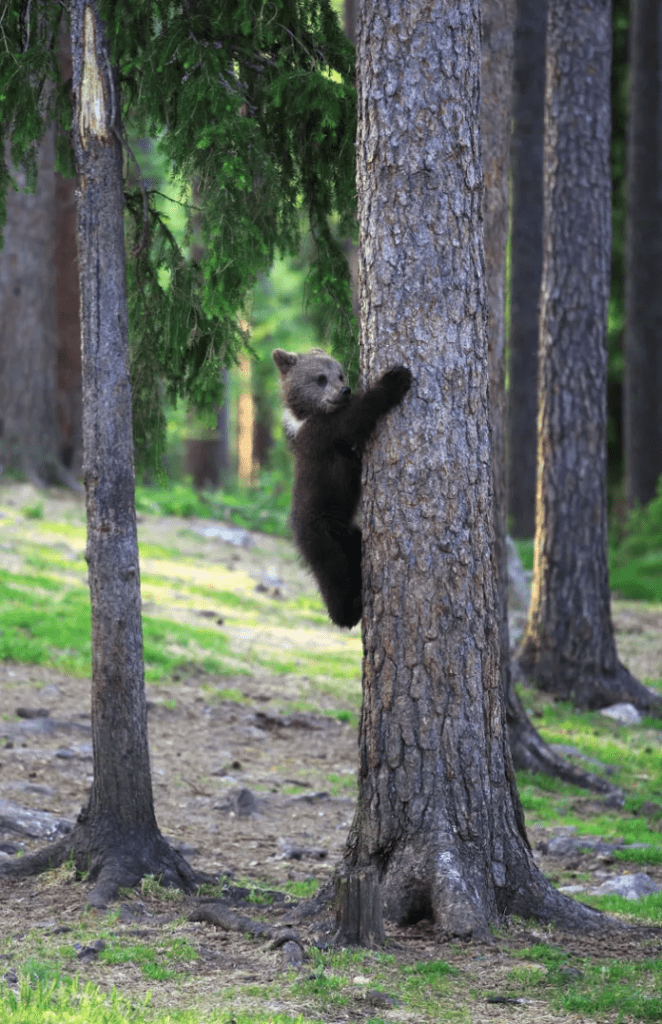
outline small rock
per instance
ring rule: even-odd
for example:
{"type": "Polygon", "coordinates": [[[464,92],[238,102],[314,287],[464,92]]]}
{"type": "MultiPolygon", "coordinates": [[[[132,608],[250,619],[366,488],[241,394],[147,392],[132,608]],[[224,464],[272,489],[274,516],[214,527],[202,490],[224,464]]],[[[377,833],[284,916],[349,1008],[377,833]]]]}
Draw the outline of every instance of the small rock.
{"type": "Polygon", "coordinates": [[[247,817],[258,812],[258,805],[256,797],[248,788],[243,787],[231,794],[232,803],[236,814],[241,817],[247,817]]]}
{"type": "Polygon", "coordinates": [[[297,941],[291,940],[287,940],[282,945],[282,965],[284,970],[294,969],[295,970],[300,970],[303,963],[303,951],[301,946],[297,941]]]}
{"type": "Polygon", "coordinates": [[[582,979],[584,975],[582,971],[575,967],[567,966],[562,966],[558,972],[558,978],[565,983],[571,983],[582,979]]]}
{"type": "Polygon", "coordinates": [[[393,997],[382,991],[374,989],[370,989],[366,991],[365,996],[366,1002],[376,1007],[386,1009],[395,1007],[399,1005],[397,1000],[393,997]]]}
{"type": "Polygon", "coordinates": [[[657,818],[662,816],[662,806],[657,803],[649,801],[644,801],[640,807],[638,813],[650,818],[657,818]]]}
{"type": "Polygon", "coordinates": [[[268,567],[262,572],[260,582],[266,587],[278,587],[283,584],[283,580],[277,568],[272,566],[273,567],[268,567]]]}
{"type": "Polygon", "coordinates": [[[643,717],[633,704],[625,702],[617,703],[605,708],[601,709],[600,714],[613,720],[620,724],[632,726],[640,724],[643,717]]]}
{"type": "Polygon", "coordinates": [[[19,718],[30,719],[49,717],[50,711],[44,708],[36,708],[18,707],[16,710],[16,714],[19,718]]]}
{"type": "Polygon", "coordinates": [[[624,897],[629,900],[634,900],[660,891],[662,887],[658,885],[645,873],[635,873],[612,877],[598,887],[590,890],[590,895],[603,895],[615,893],[624,897]]]}
{"type": "Polygon", "coordinates": [[[250,548],[252,544],[252,538],[250,533],[245,530],[228,526],[218,525],[211,525],[202,527],[194,527],[192,532],[209,539],[217,539],[236,547],[250,548]]]}
{"type": "Polygon", "coordinates": [[[302,846],[288,839],[283,838],[279,841],[282,849],[282,858],[293,860],[311,859],[316,860],[325,860],[328,855],[328,851],[320,847],[312,847],[302,846]]]}
{"type": "Polygon", "coordinates": [[[99,952],[105,949],[106,943],[102,940],[96,940],[89,945],[84,947],[79,943],[74,943],[73,947],[76,952],[77,958],[82,961],[90,961],[95,960],[98,956],[99,952]]]}

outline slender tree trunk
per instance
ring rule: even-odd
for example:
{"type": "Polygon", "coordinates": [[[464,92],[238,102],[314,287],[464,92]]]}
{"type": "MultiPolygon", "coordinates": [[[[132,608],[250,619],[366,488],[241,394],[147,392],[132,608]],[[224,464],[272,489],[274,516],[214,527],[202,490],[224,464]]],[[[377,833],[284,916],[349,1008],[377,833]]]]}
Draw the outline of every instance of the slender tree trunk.
{"type": "MultiPolygon", "coordinates": [[[[510,124],[512,96],[514,0],[483,0],[481,46],[482,57],[481,78],[481,132],[485,186],[483,204],[484,242],[487,298],[489,311],[487,340],[488,344],[490,410],[492,453],[494,516],[501,674],[504,696],[513,686],[510,665],[510,639],[508,621],[508,556],[506,542],[506,416],[505,371],[506,335],[505,314],[506,246],[508,233],[510,124]]],[[[509,732],[517,728],[518,718],[509,721],[509,732]]],[[[523,710],[521,704],[513,702],[513,706],[523,710]]]]}
{"type": "MultiPolygon", "coordinates": [[[[80,332],[80,293],[78,277],[77,246],[76,183],[74,178],[55,174],[55,305],[57,336],[57,412],[61,460],[77,478],[82,472],[82,384],[80,332]]],[[[72,79],[71,36],[68,21],[63,20],[59,41],[59,60],[62,77],[66,82],[72,79]]]]}
{"type": "Polygon", "coordinates": [[[140,588],[134,492],[133,447],[123,225],[123,191],[118,84],[95,5],[84,0],[72,0],[72,28],[75,106],[73,132],[79,187],[78,228],[79,267],[83,299],[82,310],[84,476],[88,527],[87,551],[92,609],[92,722],[94,757],[94,777],[89,803],[78,818],[77,862],[89,869],[90,878],[98,881],[90,901],[102,904],[114,896],[119,885],[135,884],[145,872],[162,873],[167,881],[190,885],[192,872],[159,834],[154,814],[148,746],[142,639],[140,588]]]}
{"type": "Polygon", "coordinates": [[[198,876],[161,836],[155,820],[148,749],[142,639],[139,569],[134,494],[133,446],[123,231],[123,191],[118,82],[96,6],[89,0],[72,0],[71,15],[75,107],[72,131],[78,178],[78,248],[81,295],[84,467],[88,531],[86,557],[88,562],[92,613],[92,726],[94,773],[89,802],[80,814],[71,837],[3,869],[16,876],[56,864],[73,852],[77,868],[95,883],[87,901],[101,907],[116,895],[118,887],[134,885],[146,872],[160,877],[162,884],[174,884],[191,889],[198,876]]]}
{"type": "Polygon", "coordinates": [[[82,471],[82,381],[79,314],[80,302],[76,240],[77,229],[76,222],[75,180],[56,175],[55,299],[57,330],[57,416],[59,428],[60,457],[65,466],[76,476],[82,471]]]}
{"type": "Polygon", "coordinates": [[[610,119],[611,6],[607,0],[550,0],[547,39],[544,193],[545,197],[545,241],[539,361],[538,480],[533,586],[529,617],[519,654],[521,668],[542,688],[589,709],[628,699],[644,710],[654,705],[655,697],[618,661],[611,620],[607,562],[606,453],[606,339],[611,234],[609,145],[610,119]]]}
{"type": "Polygon", "coordinates": [[[543,192],[543,144],[546,22],[547,0],[517,0],[517,9],[514,51],[514,95],[512,125],[512,208],[509,361],[508,440],[509,464],[508,489],[508,510],[512,520],[511,531],[515,537],[533,537],[535,526],[536,450],[535,429],[537,410],[537,357],[542,257],[543,192]]]}
{"type": "Polygon", "coordinates": [[[662,474],[662,102],[662,7],[658,0],[632,0],[629,40],[629,107],[627,149],[625,410],[625,453],[627,498],[629,507],[648,502],[655,495],[657,482],[662,474]]]}
{"type": "Polygon", "coordinates": [[[386,916],[402,923],[431,916],[442,934],[485,936],[504,911],[596,927],[601,916],[559,895],[537,870],[526,839],[508,745],[499,674],[499,641],[496,602],[486,324],[481,218],[482,175],[479,132],[479,0],[395,0],[386,11],[378,0],[363,0],[358,33],[359,102],[358,169],[363,378],[369,383],[392,364],[409,364],[415,377],[412,392],[386,419],[364,457],[364,651],[358,806],[345,851],[343,895],[374,868],[378,874],[386,916]]]}

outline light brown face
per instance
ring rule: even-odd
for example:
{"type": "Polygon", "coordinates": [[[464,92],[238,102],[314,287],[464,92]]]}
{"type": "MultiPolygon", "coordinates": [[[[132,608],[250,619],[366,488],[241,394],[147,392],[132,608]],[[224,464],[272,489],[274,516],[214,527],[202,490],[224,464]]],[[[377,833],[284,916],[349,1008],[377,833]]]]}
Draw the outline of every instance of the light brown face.
{"type": "Polygon", "coordinates": [[[341,364],[318,348],[299,355],[276,349],[272,355],[281,375],[281,385],[285,402],[294,415],[302,420],[311,414],[317,412],[329,413],[343,407],[349,399],[351,392],[347,385],[341,364]]]}

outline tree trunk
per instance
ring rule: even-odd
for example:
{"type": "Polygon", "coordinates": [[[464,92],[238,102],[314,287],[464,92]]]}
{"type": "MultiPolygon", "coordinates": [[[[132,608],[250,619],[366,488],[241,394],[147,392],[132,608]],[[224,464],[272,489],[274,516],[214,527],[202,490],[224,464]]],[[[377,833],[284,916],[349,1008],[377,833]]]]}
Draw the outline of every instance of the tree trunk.
{"type": "Polygon", "coordinates": [[[37,191],[33,194],[25,193],[26,175],[21,169],[12,169],[20,188],[18,192],[9,189],[3,251],[0,260],[0,461],[3,469],[20,467],[38,487],[60,478],[56,405],[56,338],[54,288],[55,195],[54,178],[54,131],[52,127],[47,130],[39,149],[37,191]]]}
{"type": "Polygon", "coordinates": [[[94,777],[89,803],[80,816],[76,830],[76,860],[97,882],[91,902],[105,903],[121,885],[133,885],[146,873],[158,874],[163,881],[191,886],[193,872],[160,836],[154,814],[148,746],[142,639],[140,589],[134,490],[133,447],[123,225],[123,192],[118,85],[100,20],[92,3],[74,0],[72,10],[75,109],[73,133],[79,186],[78,247],[83,304],[82,309],[84,475],[88,526],[87,552],[92,608],[92,722],[94,757],[94,777]]]}
{"type": "Polygon", "coordinates": [[[359,103],[358,171],[363,378],[368,384],[394,363],[409,364],[415,377],[412,392],[384,421],[364,458],[364,651],[358,806],[347,842],[343,875],[361,877],[371,865],[378,871],[386,917],[402,923],[432,916],[441,934],[485,937],[504,912],[596,927],[602,917],[558,894],[536,868],[526,838],[507,739],[499,673],[488,395],[488,374],[481,216],[482,175],[478,118],[480,53],[478,0],[441,0],[391,3],[388,19],[379,0],[364,0],[358,32],[359,103]]]}
{"type": "Polygon", "coordinates": [[[76,246],[76,215],[75,180],[56,175],[55,195],[56,199],[55,292],[57,335],[57,415],[59,430],[60,456],[64,465],[76,476],[82,471],[82,384],[79,307],[80,303],[76,246]]]}
{"type": "Polygon", "coordinates": [[[538,481],[533,585],[529,618],[518,657],[523,671],[540,687],[582,707],[596,708],[624,699],[645,710],[658,701],[618,662],[611,619],[607,564],[606,457],[606,338],[611,236],[609,155],[611,30],[610,5],[604,0],[550,0],[547,41],[544,192],[545,200],[545,240],[539,360],[538,481]]]}
{"type": "Polygon", "coordinates": [[[512,116],[512,207],[509,358],[508,445],[509,458],[508,497],[512,534],[517,537],[533,537],[535,528],[536,448],[535,437],[537,410],[537,357],[542,257],[543,192],[542,186],[546,18],[547,0],[518,0],[514,52],[514,96],[512,116]]]}
{"type": "Polygon", "coordinates": [[[625,411],[625,453],[627,498],[629,507],[645,503],[655,496],[657,480],[662,474],[662,276],[662,10],[658,0],[632,0],[629,41],[629,107],[627,149],[625,411]]]}
{"type": "Polygon", "coordinates": [[[489,310],[488,329],[489,384],[492,451],[494,516],[501,674],[510,747],[515,768],[542,771],[583,786],[611,793],[616,789],[598,776],[583,772],[564,761],[550,749],[529,720],[516,692],[511,667],[508,615],[508,555],[506,541],[506,508],[505,295],[506,246],[508,227],[508,184],[513,55],[514,0],[483,0],[482,9],[481,129],[485,183],[483,210],[486,281],[489,310]]]}
{"type": "MultiPolygon", "coordinates": [[[[514,0],[483,0],[481,35],[481,130],[484,178],[483,214],[486,288],[489,313],[487,334],[492,455],[494,519],[501,677],[504,696],[513,685],[510,668],[510,638],[508,620],[508,556],[506,542],[506,429],[505,364],[506,337],[505,314],[506,248],[508,231],[509,155],[512,90],[514,0]]],[[[509,731],[517,728],[518,718],[509,723],[509,731]]],[[[523,708],[517,701],[512,706],[523,708]]]]}
{"type": "MultiPolygon", "coordinates": [[[[74,178],[55,174],[55,305],[57,336],[57,415],[59,430],[60,458],[69,471],[77,477],[82,473],[82,393],[80,327],[80,295],[78,275],[77,250],[76,182],[74,178]]],[[[59,60],[62,77],[66,82],[72,79],[71,36],[68,23],[63,19],[59,40],[59,60]]]]}
{"type": "Polygon", "coordinates": [[[84,468],[88,527],[87,548],[92,614],[92,724],[94,775],[89,802],[81,812],[72,835],[57,845],[8,867],[7,872],[20,875],[60,861],[72,850],[77,868],[96,884],[87,899],[92,905],[103,906],[116,895],[118,887],[134,885],[147,872],[167,883],[191,889],[196,879],[194,872],[160,835],[154,815],[147,736],[138,555],[134,495],[133,447],[123,232],[123,192],[118,87],[102,25],[91,1],[72,0],[71,11],[75,106],[72,130],[78,177],[78,249],[81,290],[84,468]]]}

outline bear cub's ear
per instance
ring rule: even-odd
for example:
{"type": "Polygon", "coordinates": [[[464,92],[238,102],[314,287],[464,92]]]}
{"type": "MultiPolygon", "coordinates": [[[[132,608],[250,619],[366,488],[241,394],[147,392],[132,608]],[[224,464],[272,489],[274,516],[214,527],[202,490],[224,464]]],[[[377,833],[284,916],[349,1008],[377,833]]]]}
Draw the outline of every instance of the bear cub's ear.
{"type": "Polygon", "coordinates": [[[277,348],[272,353],[272,357],[281,375],[285,377],[288,373],[295,365],[298,357],[295,353],[288,352],[282,349],[277,348]]]}

